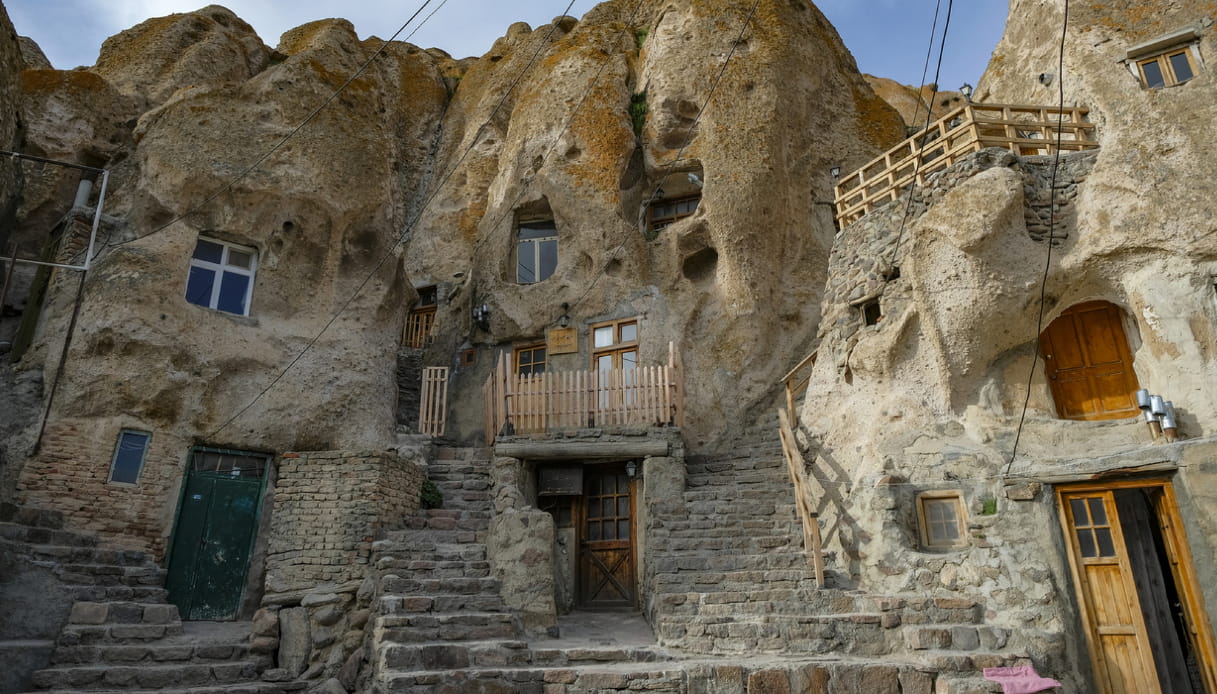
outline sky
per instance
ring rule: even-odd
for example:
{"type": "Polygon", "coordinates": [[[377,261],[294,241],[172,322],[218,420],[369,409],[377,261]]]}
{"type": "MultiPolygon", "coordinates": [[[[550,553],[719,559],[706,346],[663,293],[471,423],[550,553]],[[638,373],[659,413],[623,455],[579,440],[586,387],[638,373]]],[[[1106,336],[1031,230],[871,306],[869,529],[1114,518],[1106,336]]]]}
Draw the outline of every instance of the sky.
{"type": "MultiPolygon", "coordinates": [[[[94,64],[104,39],[149,18],[198,9],[208,4],[208,0],[1,0],[20,35],[33,37],[57,69],[94,64]]],[[[862,71],[914,86],[920,82],[936,5],[941,0],[817,0],[816,4],[838,30],[862,71]]],[[[440,47],[455,57],[480,56],[516,21],[524,21],[535,27],[563,13],[570,0],[448,0],[443,5],[433,0],[422,16],[439,6],[438,10],[409,41],[421,47],[440,47]]],[[[423,0],[213,0],[229,8],[254,27],[265,44],[274,47],[283,31],[313,20],[337,16],[351,20],[361,38],[370,36],[389,37],[407,20],[423,0]]],[[[954,90],[965,81],[976,85],[1002,32],[1007,11],[1007,0],[962,0],[954,4],[939,80],[940,88],[954,90]]],[[[581,16],[599,0],[577,0],[568,14],[581,16]]],[[[949,3],[941,2],[939,33],[949,3]]],[[[936,66],[931,61],[926,82],[932,81],[936,66]]],[[[933,41],[936,56],[939,39],[933,41]]],[[[415,28],[417,20],[401,38],[415,28]]]]}

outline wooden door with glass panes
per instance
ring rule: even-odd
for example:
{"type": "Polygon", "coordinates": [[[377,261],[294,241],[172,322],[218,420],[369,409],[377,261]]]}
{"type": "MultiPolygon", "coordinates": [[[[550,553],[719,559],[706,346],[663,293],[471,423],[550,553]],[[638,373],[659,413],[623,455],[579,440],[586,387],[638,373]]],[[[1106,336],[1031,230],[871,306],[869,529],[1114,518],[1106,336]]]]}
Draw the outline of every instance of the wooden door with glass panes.
{"type": "Polygon", "coordinates": [[[1100,690],[1112,694],[1161,694],[1144,621],[1112,490],[1060,493],[1061,508],[1071,553],[1071,562],[1100,690]]]}
{"type": "Polygon", "coordinates": [[[585,487],[579,514],[580,549],[579,556],[578,600],[581,607],[633,607],[635,603],[635,590],[633,534],[633,499],[631,479],[621,466],[605,466],[600,469],[585,471],[585,487]]]}

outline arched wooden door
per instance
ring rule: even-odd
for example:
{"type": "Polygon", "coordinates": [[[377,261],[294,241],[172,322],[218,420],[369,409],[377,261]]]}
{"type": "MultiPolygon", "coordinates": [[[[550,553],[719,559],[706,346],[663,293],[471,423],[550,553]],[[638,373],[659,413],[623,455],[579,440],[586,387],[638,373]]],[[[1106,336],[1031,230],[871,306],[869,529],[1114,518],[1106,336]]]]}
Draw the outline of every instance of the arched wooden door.
{"type": "Polygon", "coordinates": [[[1041,347],[1047,376],[1059,416],[1066,419],[1085,420],[1119,419],[1134,416],[1139,412],[1134,394],[1140,387],[1132,365],[1132,357],[1122,323],[1120,308],[1106,301],[1092,301],[1072,306],[1050,324],[1041,336],[1041,347]]]}

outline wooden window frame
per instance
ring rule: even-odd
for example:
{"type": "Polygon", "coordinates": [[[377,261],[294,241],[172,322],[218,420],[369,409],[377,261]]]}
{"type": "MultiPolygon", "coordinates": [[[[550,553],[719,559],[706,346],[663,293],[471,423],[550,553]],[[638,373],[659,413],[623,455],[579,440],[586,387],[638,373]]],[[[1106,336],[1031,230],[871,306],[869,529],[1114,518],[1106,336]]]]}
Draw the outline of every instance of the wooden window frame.
{"type": "Polygon", "coordinates": [[[961,490],[944,490],[942,491],[930,491],[919,493],[916,500],[919,536],[923,548],[934,550],[942,550],[959,549],[968,546],[966,507],[964,507],[961,490]],[[932,537],[926,511],[927,502],[940,503],[946,501],[952,502],[955,513],[955,520],[958,538],[952,540],[936,539],[932,537]]]}
{"type": "Polygon", "coordinates": [[[1192,49],[1192,43],[1181,47],[1179,46],[1145,57],[1135,59],[1136,71],[1143,86],[1148,89],[1154,89],[1170,87],[1185,83],[1197,76],[1199,72],[1196,58],[1192,49]],[[1192,74],[1189,78],[1179,79],[1170,59],[1179,55],[1184,55],[1192,74]],[[1163,84],[1159,85],[1150,85],[1149,80],[1145,72],[1145,66],[1151,63],[1157,64],[1162,76],[1163,84]]]}
{"type": "Polygon", "coordinates": [[[655,232],[659,231],[682,219],[692,216],[699,207],[701,194],[654,201],[647,206],[647,228],[655,232]],[[689,212],[674,212],[672,214],[656,215],[656,209],[668,206],[675,207],[687,201],[698,201],[689,212]]]}
{"type": "Polygon", "coordinates": [[[513,346],[512,364],[513,362],[513,373],[518,376],[523,375],[531,375],[543,373],[547,370],[548,358],[547,342],[542,341],[513,346]],[[527,374],[523,374],[521,371],[522,364],[521,360],[525,353],[531,353],[535,354],[535,350],[543,350],[543,360],[539,362],[535,361],[531,361],[527,364],[530,368],[527,374]],[[535,368],[539,363],[542,367],[541,371],[536,371],[535,368]]]}
{"type": "Polygon", "coordinates": [[[597,363],[600,357],[608,355],[613,355],[613,369],[623,369],[619,355],[632,350],[637,356],[639,349],[639,321],[637,316],[592,324],[589,327],[589,343],[591,347],[591,367],[593,371],[599,370],[597,363]],[[612,327],[613,342],[609,346],[595,347],[595,335],[597,330],[606,327],[612,327]],[[635,328],[635,338],[631,340],[621,341],[621,328],[632,324],[635,328]]]}

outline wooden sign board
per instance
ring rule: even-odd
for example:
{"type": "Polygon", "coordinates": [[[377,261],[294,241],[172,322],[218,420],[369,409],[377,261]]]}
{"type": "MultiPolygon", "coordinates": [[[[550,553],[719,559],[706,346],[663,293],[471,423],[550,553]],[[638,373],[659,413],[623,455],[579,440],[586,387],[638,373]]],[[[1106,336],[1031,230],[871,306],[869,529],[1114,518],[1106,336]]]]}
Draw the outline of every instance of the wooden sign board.
{"type": "Polygon", "coordinates": [[[574,353],[578,351],[577,338],[577,332],[575,328],[556,328],[548,331],[547,336],[547,346],[548,354],[559,354],[574,353]]]}

